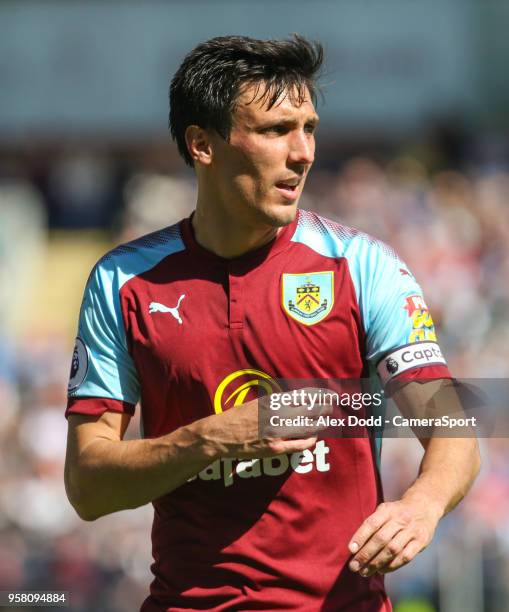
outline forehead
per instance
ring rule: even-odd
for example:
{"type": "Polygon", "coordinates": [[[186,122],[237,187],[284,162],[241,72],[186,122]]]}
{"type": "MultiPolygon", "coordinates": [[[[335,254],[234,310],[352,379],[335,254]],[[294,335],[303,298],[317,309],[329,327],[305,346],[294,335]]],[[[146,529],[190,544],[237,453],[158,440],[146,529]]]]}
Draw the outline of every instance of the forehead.
{"type": "Polygon", "coordinates": [[[272,106],[269,108],[272,97],[272,92],[266,88],[265,83],[243,85],[237,99],[233,115],[233,124],[238,124],[244,122],[264,121],[276,119],[296,119],[302,117],[306,119],[318,119],[311,95],[307,87],[303,86],[300,97],[296,88],[290,91],[285,89],[272,106]]]}

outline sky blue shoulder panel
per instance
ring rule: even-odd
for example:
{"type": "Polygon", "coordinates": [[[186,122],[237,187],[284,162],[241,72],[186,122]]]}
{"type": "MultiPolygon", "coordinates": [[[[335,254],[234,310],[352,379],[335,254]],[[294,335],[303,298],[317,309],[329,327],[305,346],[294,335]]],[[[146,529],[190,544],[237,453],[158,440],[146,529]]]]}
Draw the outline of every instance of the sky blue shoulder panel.
{"type": "MultiPolygon", "coordinates": [[[[310,212],[301,211],[297,228],[292,240],[304,244],[323,256],[336,258],[343,257],[347,260],[350,274],[354,287],[366,337],[366,352],[365,358],[368,362],[372,393],[381,390],[382,382],[376,374],[376,364],[383,356],[397,348],[412,342],[436,340],[433,323],[423,299],[421,289],[412,274],[390,247],[366,234],[330,221],[310,212]]],[[[375,439],[375,457],[380,470],[381,436],[375,439]]],[[[384,418],[385,401],[377,412],[384,418]]]]}
{"type": "Polygon", "coordinates": [[[134,277],[152,268],[167,256],[185,249],[177,224],[118,247],[103,257],[96,265],[91,274],[86,287],[80,313],[77,344],[74,352],[69,389],[69,397],[99,397],[115,399],[135,404],[139,401],[139,384],[136,369],[127,348],[126,337],[120,304],[119,294],[122,286],[134,277]]]}
{"type": "Polygon", "coordinates": [[[421,289],[412,274],[390,247],[364,233],[333,222],[307,211],[301,211],[297,228],[292,240],[306,245],[323,256],[336,258],[343,257],[347,260],[350,274],[354,287],[367,341],[367,350],[366,359],[375,364],[387,353],[410,342],[435,339],[431,318],[426,319],[429,326],[425,329],[416,329],[416,311],[426,311],[421,289]],[[422,305],[421,309],[413,307],[422,305]],[[416,336],[420,332],[422,337],[416,336]]]}

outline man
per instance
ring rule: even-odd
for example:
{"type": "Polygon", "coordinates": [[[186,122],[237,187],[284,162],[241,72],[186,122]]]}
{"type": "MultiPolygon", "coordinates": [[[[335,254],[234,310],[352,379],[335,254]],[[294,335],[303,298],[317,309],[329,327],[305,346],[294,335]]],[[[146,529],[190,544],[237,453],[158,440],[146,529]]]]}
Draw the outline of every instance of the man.
{"type": "MultiPolygon", "coordinates": [[[[97,264],[88,282],[81,313],[67,413],[69,425],[66,483],[69,498],[81,517],[88,521],[112,512],[153,502],[153,585],[142,611],[163,610],[391,610],[383,585],[383,574],[404,565],[429,543],[439,519],[459,502],[474,478],[480,464],[475,440],[421,440],[426,449],[419,476],[400,501],[383,504],[374,451],[368,438],[318,439],[312,430],[298,439],[260,437],[256,389],[277,390],[276,378],[362,378],[378,363],[381,380],[449,377],[420,290],[413,277],[387,247],[364,235],[296,208],[314,158],[317,115],[314,105],[316,76],[322,61],[322,47],[297,36],[290,40],[261,41],[243,37],[219,37],[199,45],[184,59],[170,87],[170,127],[182,157],[195,169],[198,185],[197,209],[190,219],[113,250],[97,264]],[[121,440],[138,400],[141,404],[144,440],[121,440]]],[[[431,391],[411,381],[395,394],[402,406],[424,406],[431,391]]]]}

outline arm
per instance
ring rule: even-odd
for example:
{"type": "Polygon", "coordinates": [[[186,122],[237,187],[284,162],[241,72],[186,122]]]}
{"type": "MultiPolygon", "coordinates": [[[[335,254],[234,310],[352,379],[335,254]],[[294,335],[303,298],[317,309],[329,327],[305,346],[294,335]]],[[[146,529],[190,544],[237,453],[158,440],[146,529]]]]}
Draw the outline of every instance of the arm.
{"type": "Polygon", "coordinates": [[[122,441],[130,419],[128,415],[106,411],[102,416],[96,417],[74,414],[69,415],[66,461],[65,466],[65,482],[68,498],[80,517],[85,520],[92,520],[114,511],[141,506],[174,489],[214,460],[209,449],[200,446],[196,427],[183,428],[160,438],[122,441]]]}
{"type": "MultiPolygon", "coordinates": [[[[419,439],[425,451],[420,467],[418,477],[405,493],[403,499],[412,499],[424,501],[434,507],[440,518],[455,508],[464,497],[473,483],[480,469],[480,454],[474,430],[469,430],[468,437],[447,438],[442,435],[419,439]]],[[[463,409],[450,381],[437,380],[424,383],[412,382],[402,387],[395,395],[395,399],[402,413],[408,416],[430,417],[442,414],[463,414],[463,409]]]]}
{"type": "Polygon", "coordinates": [[[269,456],[300,451],[312,447],[316,441],[316,437],[308,437],[310,432],[303,432],[302,439],[294,440],[272,439],[260,439],[258,417],[258,401],[254,400],[223,413],[204,418],[159,438],[127,441],[122,440],[129,422],[129,415],[107,412],[98,418],[74,414],[69,416],[67,451],[65,469],[65,481],[68,497],[79,516],[85,520],[93,520],[109,513],[125,509],[139,507],[172,491],[220,457],[248,458],[269,456]]]}
{"type": "MultiPolygon", "coordinates": [[[[349,546],[353,556],[349,566],[352,571],[359,571],[364,576],[369,576],[377,572],[384,573],[396,570],[410,561],[430,543],[439,520],[456,506],[467,493],[480,469],[480,457],[476,437],[454,438],[434,437],[420,440],[425,450],[417,478],[404,494],[401,500],[380,504],[374,513],[368,517],[352,537],[349,546]]],[[[437,391],[442,381],[432,381],[421,384],[413,381],[397,391],[394,396],[398,406],[405,416],[429,416],[429,405],[436,406],[432,399],[438,397],[437,391]]],[[[439,413],[451,412],[451,408],[438,405],[439,413]]],[[[459,400],[455,399],[457,410],[461,411],[459,400]]],[[[454,400],[450,393],[447,400],[454,400]]]]}

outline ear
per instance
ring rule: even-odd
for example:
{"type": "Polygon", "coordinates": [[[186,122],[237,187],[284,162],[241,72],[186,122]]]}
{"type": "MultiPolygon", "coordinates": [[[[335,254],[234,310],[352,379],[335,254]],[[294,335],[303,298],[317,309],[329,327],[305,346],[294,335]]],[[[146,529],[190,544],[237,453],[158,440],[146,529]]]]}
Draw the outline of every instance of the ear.
{"type": "Polygon", "coordinates": [[[196,125],[191,125],[186,128],[185,135],[186,144],[190,155],[195,163],[198,162],[204,165],[210,165],[212,158],[212,149],[210,137],[206,130],[196,125]]]}

